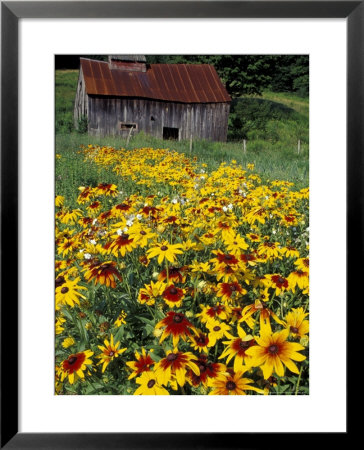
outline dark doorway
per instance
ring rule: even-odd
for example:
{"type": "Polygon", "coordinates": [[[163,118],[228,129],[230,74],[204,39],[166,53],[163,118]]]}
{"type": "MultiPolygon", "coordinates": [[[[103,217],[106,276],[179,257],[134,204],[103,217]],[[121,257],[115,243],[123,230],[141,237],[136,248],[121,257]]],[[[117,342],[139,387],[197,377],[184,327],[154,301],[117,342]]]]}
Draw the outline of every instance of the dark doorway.
{"type": "Polygon", "coordinates": [[[163,128],[163,139],[178,140],[179,136],[179,130],[178,128],[164,127],[163,128]]]}

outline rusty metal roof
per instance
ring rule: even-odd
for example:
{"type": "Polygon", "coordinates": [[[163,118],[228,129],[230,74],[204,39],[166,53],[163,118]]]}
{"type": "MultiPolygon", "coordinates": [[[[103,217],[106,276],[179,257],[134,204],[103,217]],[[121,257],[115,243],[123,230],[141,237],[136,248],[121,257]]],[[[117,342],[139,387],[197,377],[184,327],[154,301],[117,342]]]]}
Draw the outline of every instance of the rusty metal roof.
{"type": "Polygon", "coordinates": [[[166,101],[188,103],[215,103],[230,102],[231,98],[222,83],[214,67],[207,64],[149,64],[146,72],[132,71],[123,71],[116,69],[110,69],[109,64],[105,62],[81,58],[81,66],[85,82],[87,94],[107,96],[138,97],[166,101]]]}

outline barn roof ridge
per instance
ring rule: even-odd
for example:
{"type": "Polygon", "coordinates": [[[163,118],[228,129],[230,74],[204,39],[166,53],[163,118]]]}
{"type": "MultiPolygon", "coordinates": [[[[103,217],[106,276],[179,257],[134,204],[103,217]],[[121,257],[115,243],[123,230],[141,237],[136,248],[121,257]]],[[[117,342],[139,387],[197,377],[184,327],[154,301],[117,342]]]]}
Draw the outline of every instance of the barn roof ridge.
{"type": "Polygon", "coordinates": [[[148,64],[148,72],[128,71],[120,71],[116,69],[110,69],[109,63],[105,61],[93,60],[89,58],[80,58],[81,66],[85,82],[87,93],[91,95],[126,97],[138,97],[155,100],[170,101],[185,103],[224,103],[231,102],[231,98],[221,81],[213,65],[204,63],[174,64],[162,63],[148,64]]]}

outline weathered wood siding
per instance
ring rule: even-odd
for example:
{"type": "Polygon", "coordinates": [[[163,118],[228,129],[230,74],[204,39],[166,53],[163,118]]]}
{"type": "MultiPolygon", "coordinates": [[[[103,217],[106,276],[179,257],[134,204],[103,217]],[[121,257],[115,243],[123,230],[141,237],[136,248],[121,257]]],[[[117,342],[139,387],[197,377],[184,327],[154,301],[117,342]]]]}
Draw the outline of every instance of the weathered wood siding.
{"type": "Polygon", "coordinates": [[[74,109],[74,125],[77,130],[78,128],[78,121],[83,117],[88,115],[88,94],[86,93],[86,89],[83,75],[82,68],[80,68],[78,81],[75,100],[74,109]]]}
{"type": "Polygon", "coordinates": [[[228,118],[230,107],[230,103],[210,103],[206,104],[200,103],[190,104],[166,102],[135,98],[105,97],[88,95],[88,118],[89,134],[101,136],[110,135],[117,135],[126,136],[130,131],[120,129],[121,123],[136,124],[137,132],[142,131],[163,139],[163,127],[179,128],[179,139],[190,139],[191,134],[194,139],[205,139],[217,141],[226,141],[227,136],[228,118]]]}

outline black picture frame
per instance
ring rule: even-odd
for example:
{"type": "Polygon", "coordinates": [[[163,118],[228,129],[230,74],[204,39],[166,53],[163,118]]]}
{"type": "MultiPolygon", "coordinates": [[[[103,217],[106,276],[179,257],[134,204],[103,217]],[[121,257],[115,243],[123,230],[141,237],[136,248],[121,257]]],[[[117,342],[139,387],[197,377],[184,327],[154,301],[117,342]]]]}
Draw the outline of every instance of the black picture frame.
{"type": "MultiPolygon", "coordinates": [[[[361,264],[355,264],[355,254],[363,255],[363,194],[364,102],[364,1],[199,1],[191,2],[175,1],[171,2],[155,1],[95,1],[86,3],[74,1],[1,2],[1,319],[1,448],[12,449],[92,449],[111,448],[129,449],[150,448],[154,449],[211,448],[256,448],[269,439],[278,439],[280,446],[289,445],[291,449],[296,447],[288,432],[273,437],[268,433],[69,433],[64,434],[36,433],[18,433],[18,426],[18,362],[13,350],[18,348],[18,270],[18,51],[18,21],[22,18],[256,18],[347,18],[347,241],[347,302],[354,295],[356,280],[360,279],[361,264]],[[12,342],[11,347],[5,343],[10,333],[12,342]],[[11,361],[11,370],[7,369],[11,361]]],[[[304,433],[300,438],[300,446],[314,437],[315,444],[327,442],[327,435],[304,433]]],[[[336,443],[349,436],[349,426],[346,433],[337,433],[336,443]]]]}

